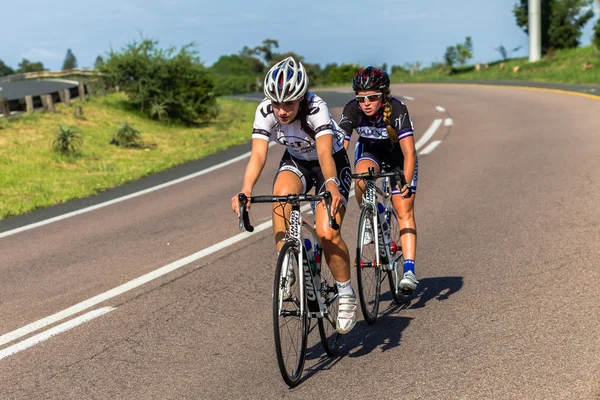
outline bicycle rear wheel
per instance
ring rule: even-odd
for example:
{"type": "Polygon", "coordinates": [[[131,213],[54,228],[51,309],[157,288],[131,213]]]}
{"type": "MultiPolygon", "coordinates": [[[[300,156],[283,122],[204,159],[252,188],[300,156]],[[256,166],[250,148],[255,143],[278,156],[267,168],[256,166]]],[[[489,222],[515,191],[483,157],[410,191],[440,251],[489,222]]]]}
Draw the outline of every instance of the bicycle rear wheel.
{"type": "Polygon", "coordinates": [[[373,226],[371,229],[371,236],[370,241],[365,231],[368,220],[372,225],[374,216],[372,208],[367,206],[362,208],[359,220],[359,225],[357,241],[357,249],[355,262],[358,286],[359,298],[362,312],[365,320],[368,324],[372,324],[376,321],[378,312],[381,286],[381,267],[377,265],[378,258],[376,252],[375,243],[377,239],[374,234],[373,226]]]}
{"type": "Polygon", "coordinates": [[[300,289],[300,278],[302,271],[301,265],[298,265],[298,249],[295,242],[286,242],[281,249],[276,268],[273,291],[273,321],[275,348],[280,372],[285,382],[291,387],[295,386],[299,383],[302,373],[307,350],[308,324],[308,316],[305,302],[304,307],[304,313],[301,313],[300,302],[305,301],[300,289]]]}
{"type": "Polygon", "coordinates": [[[403,269],[404,259],[401,247],[399,225],[395,212],[392,210],[390,213],[390,222],[389,220],[391,238],[390,247],[390,253],[392,256],[392,260],[395,260],[396,264],[396,268],[388,271],[388,279],[392,296],[395,303],[399,305],[404,302],[404,294],[399,287],[399,283],[403,276],[403,269]]]}
{"type": "Polygon", "coordinates": [[[318,324],[321,341],[326,353],[330,356],[334,356],[338,354],[341,342],[342,335],[336,331],[337,318],[339,303],[339,297],[334,277],[325,261],[323,253],[321,256],[320,287],[320,293],[322,302],[327,306],[328,315],[318,319],[318,324]]]}

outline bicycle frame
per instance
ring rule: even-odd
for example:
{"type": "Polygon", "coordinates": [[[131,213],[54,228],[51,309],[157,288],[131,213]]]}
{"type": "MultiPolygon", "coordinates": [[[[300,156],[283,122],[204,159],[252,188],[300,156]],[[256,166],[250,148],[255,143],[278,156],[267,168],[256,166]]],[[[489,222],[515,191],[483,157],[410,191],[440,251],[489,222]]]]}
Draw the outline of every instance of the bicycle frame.
{"type": "MultiPolygon", "coordinates": [[[[308,302],[303,298],[300,299],[300,314],[303,315],[306,311],[305,304],[309,305],[308,318],[321,318],[328,317],[327,305],[322,302],[320,294],[321,287],[320,282],[316,282],[315,277],[310,267],[308,258],[305,254],[304,244],[302,238],[302,229],[306,229],[320,247],[320,241],[313,227],[303,219],[300,209],[300,201],[325,201],[330,216],[330,201],[331,196],[328,191],[323,194],[314,196],[307,195],[269,196],[254,196],[250,199],[251,203],[285,202],[292,206],[289,221],[289,227],[286,226],[285,235],[283,239],[284,242],[293,241],[298,250],[298,266],[302,265],[302,273],[299,278],[300,292],[301,296],[306,296],[308,302]]],[[[247,231],[253,232],[253,228],[250,224],[248,215],[245,208],[245,202],[249,200],[245,196],[240,195],[239,200],[243,207],[240,207],[240,230],[243,223],[247,231]]],[[[334,229],[339,229],[339,225],[330,217],[330,226],[334,229]]],[[[283,270],[284,277],[288,273],[287,269],[290,264],[286,264],[285,272],[283,270]]],[[[280,301],[279,308],[282,309],[282,300],[280,295],[280,301]]],[[[320,268],[321,261],[316,267],[320,268]]]]}
{"type": "Polygon", "coordinates": [[[366,187],[363,196],[363,200],[362,207],[370,207],[373,213],[373,219],[372,223],[373,229],[376,257],[377,266],[382,268],[383,271],[388,271],[394,269],[393,264],[401,255],[401,253],[391,254],[390,248],[385,242],[383,227],[383,222],[377,208],[377,195],[379,195],[383,206],[387,211],[394,208],[391,200],[392,196],[390,178],[389,176],[384,176],[381,189],[377,186],[375,180],[364,180],[366,187]],[[382,263],[382,257],[386,262],[382,263]],[[382,252],[382,247],[384,251],[382,252]]]}

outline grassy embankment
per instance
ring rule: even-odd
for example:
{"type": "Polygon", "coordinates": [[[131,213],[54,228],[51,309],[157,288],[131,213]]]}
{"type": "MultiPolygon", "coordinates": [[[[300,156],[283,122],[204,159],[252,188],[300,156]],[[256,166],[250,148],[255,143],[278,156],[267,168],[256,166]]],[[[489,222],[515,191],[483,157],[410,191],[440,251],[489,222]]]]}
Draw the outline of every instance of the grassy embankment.
{"type": "Polygon", "coordinates": [[[76,102],[70,107],[58,103],[55,113],[37,112],[33,114],[0,119],[0,219],[74,199],[89,196],[116,186],[225,149],[249,141],[256,104],[239,100],[219,99],[221,112],[218,118],[200,127],[187,127],[179,125],[165,125],[149,119],[134,111],[127,110],[124,94],[112,94],[104,97],[95,97],[82,104],[76,102]],[[66,156],[52,151],[52,143],[59,131],[59,124],[75,128],[82,136],[83,144],[77,154],[66,156]],[[127,123],[139,131],[145,144],[157,144],[155,149],[126,149],[109,144],[122,123],[127,123]],[[82,106],[83,120],[74,116],[75,106],[82,106]]]}
{"type": "Polygon", "coordinates": [[[398,72],[392,75],[391,79],[393,83],[451,81],[493,80],[523,80],[543,82],[552,82],[600,85],[600,52],[593,45],[574,49],[557,51],[552,54],[545,56],[537,62],[531,63],[526,59],[514,59],[489,63],[487,70],[484,64],[480,64],[480,70],[476,72],[475,65],[458,67],[455,73],[449,74],[441,68],[425,68],[412,76],[408,73],[398,72]],[[518,66],[518,72],[513,70],[518,66]],[[501,70],[500,64],[504,64],[501,70]]]}

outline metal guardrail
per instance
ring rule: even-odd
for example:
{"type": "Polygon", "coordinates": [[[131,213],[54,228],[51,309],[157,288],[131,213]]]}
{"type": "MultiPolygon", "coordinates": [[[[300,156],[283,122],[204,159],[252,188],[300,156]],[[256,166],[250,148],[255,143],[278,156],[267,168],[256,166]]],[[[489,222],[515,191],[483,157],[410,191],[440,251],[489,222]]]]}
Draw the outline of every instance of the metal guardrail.
{"type": "Polygon", "coordinates": [[[42,108],[49,112],[53,112],[55,103],[60,102],[70,105],[71,99],[77,98],[81,101],[85,101],[86,95],[90,95],[90,82],[85,82],[94,77],[101,76],[102,74],[93,69],[86,69],[79,68],[70,70],[56,71],[44,71],[9,75],[0,78],[0,83],[17,83],[21,81],[33,81],[43,79],[56,79],[68,77],[76,77],[78,81],[73,81],[73,87],[56,90],[41,94],[31,95],[27,95],[21,98],[9,100],[0,93],[0,115],[5,117],[15,114],[15,112],[32,112],[36,109],[42,108]]]}
{"type": "Polygon", "coordinates": [[[0,82],[13,82],[25,80],[39,79],[56,78],[62,78],[68,76],[100,76],[103,74],[91,68],[77,68],[75,69],[66,70],[58,71],[44,71],[25,73],[14,74],[5,76],[0,78],[0,82]]]}

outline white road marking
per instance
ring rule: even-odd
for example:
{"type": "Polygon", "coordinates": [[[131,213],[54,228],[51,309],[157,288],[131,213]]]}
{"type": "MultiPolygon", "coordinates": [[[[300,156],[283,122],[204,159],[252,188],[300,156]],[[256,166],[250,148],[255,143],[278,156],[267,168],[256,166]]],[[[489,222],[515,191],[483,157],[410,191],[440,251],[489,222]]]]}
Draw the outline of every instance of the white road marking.
{"type": "Polygon", "coordinates": [[[412,101],[416,99],[415,98],[407,96],[402,96],[401,99],[404,100],[408,100],[412,101]]]}
{"type": "Polygon", "coordinates": [[[431,152],[441,143],[441,140],[436,140],[438,141],[433,141],[420,152],[419,151],[419,155],[432,153],[431,152]]]}
{"type": "Polygon", "coordinates": [[[64,332],[77,326],[114,310],[114,307],[105,307],[92,311],[50,329],[27,339],[14,345],[8,347],[0,351],[0,359],[4,359],[16,353],[40,343],[52,337],[64,332]]]}
{"type": "MultiPolygon", "coordinates": [[[[243,232],[221,242],[139,277],[108,291],[89,299],[79,303],[69,308],[39,320],[20,328],[0,336],[0,346],[9,343],[52,324],[90,308],[100,303],[120,295],[138,287],[200,259],[227,247],[235,243],[267,229],[272,226],[272,221],[270,220],[254,227],[254,232],[243,232]]],[[[303,213],[310,209],[310,204],[306,204],[300,208],[303,213]]],[[[351,190],[349,197],[354,196],[354,191],[351,190]]]]}
{"type": "Polygon", "coordinates": [[[440,106],[436,106],[436,110],[441,111],[439,112],[443,112],[447,111],[442,107],[440,106]]]}
{"type": "Polygon", "coordinates": [[[453,119],[451,118],[446,118],[444,121],[444,126],[452,126],[453,124],[453,119]]]}
{"type": "Polygon", "coordinates": [[[415,145],[416,150],[419,150],[435,133],[442,123],[443,119],[435,119],[432,124],[427,130],[417,143],[415,145]]]}
{"type": "MultiPolygon", "coordinates": [[[[8,231],[0,233],[0,238],[5,237],[62,220],[98,209],[143,195],[149,193],[195,178],[213,171],[249,157],[251,152],[247,152],[237,157],[211,167],[183,177],[134,193],[108,201],[92,206],[61,215],[45,220],[8,231]]],[[[277,142],[271,142],[268,146],[273,146],[277,142]]]]}

